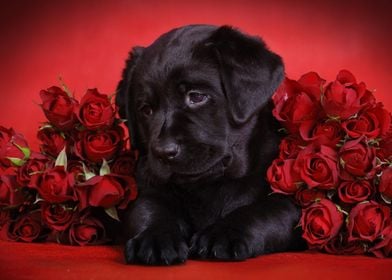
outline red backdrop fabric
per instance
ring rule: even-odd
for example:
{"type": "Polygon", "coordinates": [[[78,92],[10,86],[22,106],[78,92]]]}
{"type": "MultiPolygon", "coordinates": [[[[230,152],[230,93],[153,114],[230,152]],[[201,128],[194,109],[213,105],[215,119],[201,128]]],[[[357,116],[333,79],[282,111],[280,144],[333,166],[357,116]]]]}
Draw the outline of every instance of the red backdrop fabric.
{"type": "Polygon", "coordinates": [[[173,28],[187,24],[202,23],[221,25],[226,24],[235,26],[246,32],[263,37],[272,50],[280,54],[284,59],[288,76],[295,78],[308,71],[315,70],[328,80],[334,79],[338,71],[343,68],[351,69],[359,80],[365,81],[370,89],[376,89],[378,100],[383,101],[388,109],[392,110],[392,96],[389,89],[392,60],[391,48],[392,38],[390,34],[392,27],[391,18],[392,2],[388,0],[369,1],[365,0],[292,1],[288,0],[261,1],[251,0],[154,0],[119,0],[115,1],[93,0],[78,1],[74,0],[45,1],[41,0],[29,1],[1,1],[0,8],[0,117],[0,124],[13,127],[25,135],[34,148],[38,146],[35,136],[39,122],[45,119],[38,105],[39,101],[38,90],[57,84],[57,79],[60,74],[77,96],[81,96],[87,88],[97,87],[104,93],[114,92],[129,49],[135,45],[148,45],[161,34],[173,28]]]}
{"type": "Polygon", "coordinates": [[[382,280],[390,280],[392,273],[392,259],[376,259],[371,257],[357,256],[335,256],[310,252],[294,253],[282,253],[267,255],[241,262],[221,262],[189,261],[185,264],[169,267],[128,266],[124,264],[121,247],[98,246],[88,247],[79,247],[63,246],[55,244],[32,244],[0,242],[0,279],[5,280],[23,279],[27,280],[52,279],[60,280],[109,279],[121,280],[125,279],[146,280],[158,279],[163,280],[221,280],[242,279],[307,280],[307,279],[328,280],[342,279],[369,280],[373,279],[382,280]]]}
{"type": "MultiPolygon", "coordinates": [[[[262,36],[271,49],[283,56],[288,77],[295,78],[308,71],[314,70],[327,80],[333,80],[342,67],[351,70],[359,80],[365,81],[370,89],[377,89],[376,97],[392,111],[392,96],[390,92],[392,56],[390,51],[392,41],[391,0],[366,1],[352,0],[306,1],[276,0],[272,1],[232,0],[171,0],[163,1],[141,0],[120,0],[116,1],[90,0],[26,1],[14,0],[0,2],[0,124],[18,130],[26,136],[33,148],[37,149],[36,130],[44,117],[39,107],[39,90],[56,84],[60,75],[79,98],[87,88],[96,87],[104,93],[114,93],[128,52],[133,45],[148,45],[161,34],[175,27],[197,23],[234,25],[247,33],[262,36]]],[[[51,244],[25,244],[0,242],[0,279],[7,279],[231,279],[235,278],[250,279],[391,279],[392,271],[392,261],[366,257],[343,257],[309,253],[290,253],[270,255],[239,263],[201,262],[190,261],[186,265],[171,268],[124,266],[120,247],[96,247],[76,248],[51,244]]]]}

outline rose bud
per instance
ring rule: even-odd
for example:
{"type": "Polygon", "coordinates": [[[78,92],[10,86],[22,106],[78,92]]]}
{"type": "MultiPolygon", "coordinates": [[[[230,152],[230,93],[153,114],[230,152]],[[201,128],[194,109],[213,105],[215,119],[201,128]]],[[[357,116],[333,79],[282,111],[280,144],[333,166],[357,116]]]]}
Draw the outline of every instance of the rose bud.
{"type": "Polygon", "coordinates": [[[345,134],[339,122],[330,120],[332,121],[320,122],[312,126],[312,124],[308,123],[302,126],[300,132],[302,138],[307,141],[311,141],[315,144],[328,146],[332,148],[336,148],[336,146],[340,141],[340,140],[344,139],[345,134]]]}
{"type": "Polygon", "coordinates": [[[37,188],[40,181],[42,175],[46,169],[48,160],[44,155],[37,153],[33,152],[29,160],[22,166],[18,169],[16,179],[19,185],[25,187],[25,186],[35,188],[37,188]]]}
{"type": "Polygon", "coordinates": [[[299,173],[301,177],[302,181],[306,183],[309,188],[316,188],[323,189],[327,190],[336,188],[339,181],[338,175],[337,160],[337,154],[334,150],[327,146],[321,145],[309,145],[303,150],[299,153],[294,167],[299,173]]]}
{"type": "Polygon", "coordinates": [[[365,247],[363,243],[363,242],[356,240],[358,241],[353,241],[349,242],[346,235],[341,233],[335,237],[331,240],[324,246],[324,250],[328,253],[330,254],[343,255],[361,255],[365,253],[365,247]]]}
{"type": "Polygon", "coordinates": [[[40,238],[42,234],[44,229],[41,222],[41,215],[40,211],[34,211],[26,214],[17,218],[17,219],[10,228],[12,228],[11,235],[16,236],[18,241],[31,242],[36,240],[40,238]]]}
{"type": "Polygon", "coordinates": [[[390,218],[390,209],[386,206],[380,204],[374,201],[371,201],[358,204],[352,208],[349,214],[347,227],[349,235],[349,241],[358,240],[363,240],[372,242],[381,236],[381,234],[385,227],[387,222],[390,218]]]}
{"type": "Polygon", "coordinates": [[[114,123],[115,111],[111,103],[108,96],[104,94],[100,94],[96,89],[89,89],[86,93],[81,100],[80,105],[77,109],[77,115],[80,121],[86,128],[91,129],[96,129],[110,126],[114,123]]]}
{"type": "Polygon", "coordinates": [[[301,218],[300,223],[302,227],[303,231],[302,237],[306,240],[311,248],[322,248],[326,243],[332,239],[338,234],[340,229],[343,224],[343,214],[339,211],[337,207],[334,203],[327,199],[322,199],[318,202],[314,203],[310,206],[302,210],[302,214],[301,218]]]}
{"type": "Polygon", "coordinates": [[[64,170],[64,166],[54,166],[56,167],[47,170],[43,173],[40,185],[38,187],[38,192],[42,199],[48,202],[53,203],[60,203],[68,201],[75,201],[76,197],[74,191],[74,179],[73,175],[68,173],[64,170]]]}
{"type": "Polygon", "coordinates": [[[323,98],[321,99],[321,103],[327,115],[334,118],[347,119],[352,116],[359,112],[361,108],[361,99],[364,95],[366,91],[366,85],[363,83],[357,84],[355,77],[347,70],[343,70],[338,73],[336,80],[328,85],[324,94],[323,98]]]}
{"type": "Polygon", "coordinates": [[[312,189],[302,188],[295,193],[295,198],[298,204],[303,207],[307,207],[312,204],[318,200],[322,200],[321,199],[326,197],[325,191],[320,190],[316,189],[312,189]]]}
{"type": "MultiPolygon", "coordinates": [[[[8,167],[13,166],[22,166],[29,157],[31,152],[29,148],[28,144],[22,134],[16,133],[11,129],[11,134],[8,143],[3,143],[0,149],[0,163],[3,165],[8,167]]],[[[5,136],[5,140],[6,138],[9,136],[5,136]]]]}
{"type": "Polygon", "coordinates": [[[121,209],[125,208],[130,201],[135,199],[137,194],[136,185],[132,177],[109,174],[104,176],[96,176],[77,187],[77,191],[80,204],[80,209],[83,209],[89,206],[108,208],[113,207],[117,205],[121,209]]]}
{"type": "Polygon", "coordinates": [[[55,204],[43,203],[41,207],[42,215],[42,219],[45,224],[51,229],[59,231],[65,231],[70,225],[74,220],[76,216],[75,211],[71,208],[61,204],[55,204]]]}
{"type": "Polygon", "coordinates": [[[301,86],[296,82],[292,80],[286,79],[274,97],[275,108],[273,110],[273,114],[283,125],[289,132],[294,133],[298,132],[299,128],[303,125],[307,123],[314,123],[317,121],[320,111],[315,100],[310,96],[306,93],[301,91],[301,86]]]}
{"type": "Polygon", "coordinates": [[[39,130],[37,135],[38,139],[43,143],[40,146],[41,152],[50,156],[54,158],[56,158],[61,151],[62,151],[65,146],[66,141],[63,135],[54,129],[50,127],[46,127],[39,130]]]}
{"type": "Polygon", "coordinates": [[[136,162],[135,155],[133,152],[126,152],[128,153],[123,153],[116,157],[115,161],[111,164],[111,172],[115,174],[127,176],[133,176],[135,171],[135,166],[136,162]]]}
{"type": "Polygon", "coordinates": [[[20,188],[16,184],[14,176],[1,175],[0,178],[0,207],[5,206],[15,206],[19,205],[24,202],[24,197],[22,192],[20,188]]]}
{"type": "Polygon", "coordinates": [[[357,181],[346,181],[341,183],[338,188],[338,195],[341,201],[345,202],[346,203],[356,203],[361,202],[365,200],[372,195],[373,191],[373,187],[369,181],[361,180],[357,181]]]}
{"type": "Polygon", "coordinates": [[[283,159],[295,159],[300,151],[303,149],[302,147],[306,146],[306,142],[301,139],[300,137],[291,135],[289,136],[284,138],[281,142],[279,146],[279,153],[280,151],[279,157],[283,159]]]}
{"type": "Polygon", "coordinates": [[[76,115],[74,113],[75,108],[77,105],[77,101],[60,88],[55,86],[53,86],[46,90],[41,90],[40,95],[42,102],[42,108],[45,115],[49,122],[53,125],[61,130],[66,131],[72,129],[75,125],[77,121],[76,115]]]}
{"type": "Polygon", "coordinates": [[[279,159],[275,159],[267,171],[267,178],[270,184],[273,191],[278,193],[289,194],[293,194],[297,191],[299,186],[301,182],[299,175],[293,168],[295,160],[291,159],[284,160],[277,158],[279,159]]]}
{"type": "Polygon", "coordinates": [[[346,120],[342,125],[349,137],[354,138],[358,138],[364,135],[369,139],[373,139],[386,134],[391,124],[391,117],[388,111],[382,108],[382,104],[380,102],[377,106],[371,109],[367,110],[360,114],[357,118],[346,120]]]}
{"type": "Polygon", "coordinates": [[[66,236],[66,240],[63,240],[63,242],[68,243],[72,245],[77,245],[81,246],[88,245],[96,245],[105,243],[107,241],[105,229],[102,223],[97,219],[85,213],[79,220],[75,220],[70,226],[67,232],[65,232],[66,236]]]}
{"type": "Polygon", "coordinates": [[[79,141],[75,145],[75,151],[77,155],[83,159],[86,159],[92,162],[98,163],[102,162],[103,159],[108,160],[112,159],[123,147],[123,134],[119,127],[116,129],[109,129],[105,131],[92,131],[86,130],[81,133],[79,141]]]}
{"type": "Polygon", "coordinates": [[[339,152],[341,173],[339,174],[343,179],[349,181],[354,180],[358,177],[362,178],[363,177],[370,179],[374,176],[375,172],[376,161],[375,148],[369,146],[363,141],[363,137],[362,137],[355,140],[347,141],[341,148],[339,152]]]}
{"type": "Polygon", "coordinates": [[[378,188],[381,194],[392,200],[392,167],[387,167],[389,168],[384,169],[381,176],[379,186],[378,184],[378,188]]]}

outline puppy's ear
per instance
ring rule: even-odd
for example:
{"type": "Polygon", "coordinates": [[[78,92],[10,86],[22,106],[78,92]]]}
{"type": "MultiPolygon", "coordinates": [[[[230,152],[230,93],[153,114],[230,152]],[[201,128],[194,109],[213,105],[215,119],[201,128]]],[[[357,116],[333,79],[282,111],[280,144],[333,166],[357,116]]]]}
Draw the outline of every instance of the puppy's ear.
{"type": "Polygon", "coordinates": [[[241,124],[246,122],[266,104],[282,81],[284,77],[284,68],[282,60],[278,55],[268,50],[263,41],[259,38],[247,36],[236,30],[227,26],[223,26],[216,30],[207,40],[204,46],[208,48],[214,52],[219,64],[221,77],[222,82],[229,105],[232,111],[232,115],[233,119],[236,124],[241,124]]]}
{"type": "Polygon", "coordinates": [[[130,86],[133,74],[134,69],[143,51],[144,47],[134,47],[130,53],[129,52],[129,57],[126,62],[126,66],[122,73],[122,79],[119,83],[117,87],[116,94],[116,98],[115,102],[119,110],[119,114],[122,119],[126,119],[126,123],[128,127],[131,141],[131,144],[134,149],[138,149],[138,135],[135,117],[134,107],[132,103],[133,101],[132,94],[130,90],[130,86]]]}

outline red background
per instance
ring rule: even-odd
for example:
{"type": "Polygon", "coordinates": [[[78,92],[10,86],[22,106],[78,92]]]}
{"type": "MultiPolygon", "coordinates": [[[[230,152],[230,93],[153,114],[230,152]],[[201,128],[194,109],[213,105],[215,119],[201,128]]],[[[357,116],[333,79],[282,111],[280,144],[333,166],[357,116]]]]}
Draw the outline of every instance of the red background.
{"type": "Polygon", "coordinates": [[[392,110],[392,99],[390,91],[392,57],[390,53],[392,40],[391,32],[392,28],[391,20],[392,2],[388,0],[368,1],[343,0],[323,1],[284,1],[218,0],[212,1],[202,0],[182,1],[178,0],[162,1],[143,0],[113,1],[90,0],[86,1],[22,1],[3,1],[0,5],[0,124],[13,127],[24,134],[35,149],[37,145],[35,134],[40,121],[45,119],[39,108],[39,90],[57,84],[57,78],[60,74],[72,90],[80,97],[88,87],[97,87],[104,93],[113,93],[129,50],[134,45],[148,45],[159,35],[175,27],[192,23],[227,24],[236,26],[248,33],[262,36],[270,47],[285,59],[287,75],[295,79],[307,71],[315,70],[328,80],[334,79],[339,69],[346,68],[352,71],[358,79],[365,81],[370,89],[377,89],[377,98],[385,104],[388,109],[392,110]]]}

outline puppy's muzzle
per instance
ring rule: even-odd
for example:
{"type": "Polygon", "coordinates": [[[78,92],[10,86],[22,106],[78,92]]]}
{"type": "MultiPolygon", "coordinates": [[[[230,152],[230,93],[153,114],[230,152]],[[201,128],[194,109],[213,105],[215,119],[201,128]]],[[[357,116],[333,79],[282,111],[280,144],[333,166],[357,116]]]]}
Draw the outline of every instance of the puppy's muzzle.
{"type": "Polygon", "coordinates": [[[166,141],[158,141],[154,143],[151,147],[151,150],[154,156],[158,159],[167,163],[169,163],[173,161],[179,156],[180,152],[180,147],[177,143],[173,141],[168,140],[166,141]]]}

